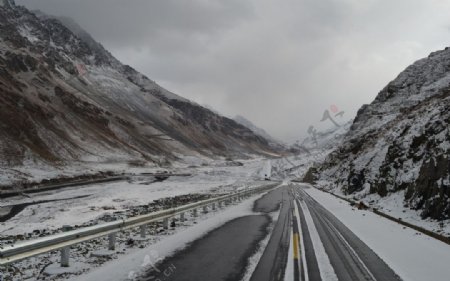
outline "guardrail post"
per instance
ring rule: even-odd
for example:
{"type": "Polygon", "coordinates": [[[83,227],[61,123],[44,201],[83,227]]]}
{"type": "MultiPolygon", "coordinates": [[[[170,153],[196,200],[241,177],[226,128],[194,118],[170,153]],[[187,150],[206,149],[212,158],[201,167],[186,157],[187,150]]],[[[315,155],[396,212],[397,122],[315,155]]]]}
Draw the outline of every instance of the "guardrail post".
{"type": "Polygon", "coordinates": [[[169,230],[169,219],[167,218],[166,217],[163,221],[163,228],[167,230],[168,228],[169,230]]]}
{"type": "Polygon", "coordinates": [[[145,238],[146,236],[146,225],[141,225],[140,228],[140,236],[141,238],[145,238]]]}
{"type": "Polygon", "coordinates": [[[113,251],[115,250],[116,238],[116,233],[110,233],[108,236],[108,250],[113,251]]]}
{"type": "Polygon", "coordinates": [[[208,209],[207,206],[204,206],[203,208],[203,212],[204,214],[208,213],[208,209]]]}
{"type": "Polygon", "coordinates": [[[183,211],[180,215],[180,222],[184,222],[185,220],[185,214],[183,211]]]}
{"type": "MultiPolygon", "coordinates": [[[[70,246],[66,246],[60,250],[61,254],[61,263],[60,261],[61,267],[69,267],[70,265],[69,258],[70,260],[70,246]]],[[[66,225],[64,225],[62,229],[64,233],[70,230],[71,228],[70,226],[66,225]]]]}
{"type": "Polygon", "coordinates": [[[212,210],[216,210],[216,203],[212,203],[212,210]]]}
{"type": "Polygon", "coordinates": [[[198,211],[199,210],[195,209],[193,211],[193,216],[196,217],[198,216],[198,211]]]}
{"type": "Polygon", "coordinates": [[[69,267],[70,265],[69,261],[70,255],[70,247],[65,247],[61,249],[61,267],[69,267]]]}

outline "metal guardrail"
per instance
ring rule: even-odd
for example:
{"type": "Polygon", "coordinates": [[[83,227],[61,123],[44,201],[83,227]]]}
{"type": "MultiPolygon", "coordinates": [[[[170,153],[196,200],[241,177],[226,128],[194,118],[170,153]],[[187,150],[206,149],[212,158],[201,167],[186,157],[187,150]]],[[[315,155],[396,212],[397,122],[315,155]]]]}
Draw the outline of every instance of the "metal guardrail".
{"type": "Polygon", "coordinates": [[[102,237],[109,236],[109,249],[114,251],[115,247],[116,233],[132,228],[141,227],[141,236],[145,238],[145,226],[151,223],[164,220],[164,228],[168,228],[168,223],[169,219],[179,214],[181,221],[184,221],[184,213],[191,211],[197,216],[197,209],[202,208],[206,211],[208,206],[212,204],[212,209],[216,208],[216,204],[229,203],[235,200],[239,200],[246,196],[267,191],[276,187],[279,184],[271,184],[256,188],[248,189],[244,191],[205,200],[178,207],[129,218],[121,220],[84,228],[65,232],[33,240],[25,241],[15,245],[7,245],[0,249],[0,266],[6,265],[52,251],[61,250],[61,266],[69,266],[69,254],[70,246],[102,237]]]}

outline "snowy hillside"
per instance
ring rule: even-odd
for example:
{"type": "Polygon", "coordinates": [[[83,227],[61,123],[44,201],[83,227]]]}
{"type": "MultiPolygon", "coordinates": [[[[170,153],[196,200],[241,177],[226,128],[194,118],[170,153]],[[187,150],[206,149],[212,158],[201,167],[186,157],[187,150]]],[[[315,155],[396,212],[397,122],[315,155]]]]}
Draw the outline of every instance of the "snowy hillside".
{"type": "Polygon", "coordinates": [[[186,156],[207,157],[240,157],[252,154],[267,155],[277,153],[267,140],[245,127],[166,90],[131,67],[121,63],[75,23],[69,19],[58,19],[30,12],[26,8],[14,5],[13,1],[3,1],[0,10],[0,161],[3,175],[14,172],[11,168],[36,167],[67,167],[76,162],[115,162],[140,161],[156,165],[167,164],[186,156]]]}
{"type": "Polygon", "coordinates": [[[235,117],[234,116],[233,120],[242,125],[248,128],[256,134],[264,138],[270,142],[273,146],[278,147],[283,146],[283,144],[278,140],[273,137],[263,129],[257,126],[252,122],[246,118],[242,116],[239,115],[235,117]]]}
{"type": "Polygon", "coordinates": [[[395,201],[400,208],[418,210],[422,218],[431,218],[441,220],[450,219],[450,130],[450,49],[435,52],[410,66],[380,92],[374,102],[361,108],[342,144],[332,153],[327,158],[314,177],[322,187],[359,198],[366,198],[381,205],[389,201],[395,201]]]}

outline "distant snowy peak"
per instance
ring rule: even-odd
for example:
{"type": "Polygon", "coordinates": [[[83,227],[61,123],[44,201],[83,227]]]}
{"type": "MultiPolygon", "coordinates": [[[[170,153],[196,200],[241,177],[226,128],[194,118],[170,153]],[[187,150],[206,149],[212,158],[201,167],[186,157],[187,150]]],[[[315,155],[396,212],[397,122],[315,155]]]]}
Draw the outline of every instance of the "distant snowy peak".
{"type": "Polygon", "coordinates": [[[256,134],[272,142],[272,143],[281,144],[282,144],[281,141],[278,140],[273,137],[269,134],[263,129],[257,126],[252,122],[243,116],[238,115],[234,117],[233,120],[242,125],[248,128],[256,134]]]}
{"type": "Polygon", "coordinates": [[[364,105],[359,111],[342,143],[326,160],[317,172],[316,179],[334,183],[330,187],[353,196],[363,197],[369,194],[377,194],[383,198],[399,192],[404,192],[406,206],[420,211],[423,218],[450,219],[450,74],[450,48],[435,52],[411,65],[384,88],[370,105],[364,105]]]}

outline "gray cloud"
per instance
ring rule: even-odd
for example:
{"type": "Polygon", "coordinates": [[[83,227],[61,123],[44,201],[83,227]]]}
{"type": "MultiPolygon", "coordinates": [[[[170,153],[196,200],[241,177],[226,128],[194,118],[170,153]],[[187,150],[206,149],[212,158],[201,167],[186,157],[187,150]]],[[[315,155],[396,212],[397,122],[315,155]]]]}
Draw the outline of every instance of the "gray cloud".
{"type": "Polygon", "coordinates": [[[346,118],[351,119],[362,104],[371,102],[381,88],[394,78],[406,66],[430,52],[448,45],[450,2],[437,0],[319,0],[246,0],[192,0],[188,1],[172,0],[151,1],[145,0],[78,0],[16,0],[20,4],[52,14],[72,17],[124,63],[130,64],[173,92],[194,100],[201,104],[207,104],[230,116],[242,114],[278,138],[291,140],[304,136],[309,125],[318,124],[324,110],[333,104],[346,111],[346,118]]]}

